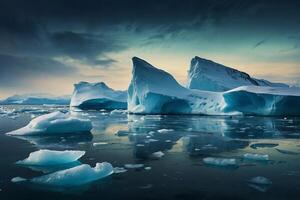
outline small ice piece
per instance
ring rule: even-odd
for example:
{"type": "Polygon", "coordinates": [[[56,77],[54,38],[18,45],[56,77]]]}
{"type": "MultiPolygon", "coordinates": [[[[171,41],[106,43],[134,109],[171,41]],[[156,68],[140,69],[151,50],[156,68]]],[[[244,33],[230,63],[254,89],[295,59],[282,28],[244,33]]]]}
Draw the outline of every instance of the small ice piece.
{"type": "Polygon", "coordinates": [[[259,176],[251,178],[248,182],[253,184],[266,185],[271,185],[272,183],[272,181],[265,177],[261,176],[259,176]]]}
{"type": "Polygon", "coordinates": [[[174,129],[159,129],[161,130],[157,130],[157,132],[162,133],[168,133],[174,131],[174,129]]]}
{"type": "Polygon", "coordinates": [[[148,171],[152,169],[149,165],[148,167],[143,168],[148,171]]]}
{"type": "Polygon", "coordinates": [[[26,181],[27,179],[20,177],[15,177],[11,179],[11,182],[15,182],[14,183],[26,181]]]}
{"type": "Polygon", "coordinates": [[[220,166],[224,167],[229,166],[237,166],[237,164],[236,159],[230,158],[219,158],[211,157],[207,157],[203,159],[203,161],[204,163],[209,165],[220,166]]]}
{"type": "Polygon", "coordinates": [[[28,135],[51,134],[58,134],[75,133],[90,132],[92,128],[92,124],[90,120],[86,119],[81,119],[74,117],[69,114],[65,114],[59,111],[57,111],[52,113],[43,115],[33,119],[31,121],[28,125],[22,128],[6,133],[9,135],[28,135]]]}
{"type": "Polygon", "coordinates": [[[128,171],[123,167],[115,167],[114,170],[114,171],[115,174],[124,173],[128,171]]]}
{"type": "Polygon", "coordinates": [[[127,136],[129,134],[128,131],[122,130],[118,130],[115,134],[120,137],[127,136]]]}
{"type": "Polygon", "coordinates": [[[137,147],[144,147],[146,145],[142,144],[136,144],[137,147]]]}
{"type": "Polygon", "coordinates": [[[188,128],[188,129],[186,130],[190,132],[194,130],[192,128],[188,128]]]}
{"type": "Polygon", "coordinates": [[[138,169],[144,167],[144,164],[125,164],[125,166],[124,164],[125,168],[130,169],[138,169]]]}
{"type": "Polygon", "coordinates": [[[300,153],[296,152],[287,150],[276,148],[275,148],[277,151],[283,154],[292,155],[297,155],[300,153]]]}
{"type": "Polygon", "coordinates": [[[54,165],[60,165],[69,163],[77,161],[80,158],[85,154],[85,151],[81,151],[67,150],[63,151],[45,150],[39,150],[29,154],[29,157],[23,160],[16,162],[16,164],[27,165],[37,165],[41,166],[54,165]]]}
{"type": "Polygon", "coordinates": [[[105,142],[95,142],[97,143],[93,143],[93,145],[94,147],[103,145],[107,145],[109,143],[105,142]]]}
{"type": "Polygon", "coordinates": [[[254,149],[263,148],[272,148],[277,146],[280,144],[274,143],[253,143],[255,144],[251,144],[250,147],[254,149]]]}
{"type": "Polygon", "coordinates": [[[138,188],[143,189],[148,189],[152,188],[152,184],[146,184],[148,185],[141,186],[138,188]]]}
{"type": "Polygon", "coordinates": [[[165,154],[161,151],[157,151],[159,152],[155,152],[150,155],[151,159],[152,158],[158,159],[164,156],[165,154]]]}
{"type": "Polygon", "coordinates": [[[125,110],[115,109],[116,110],[112,110],[110,113],[110,115],[117,115],[126,114],[126,111],[125,110]]]}
{"type": "Polygon", "coordinates": [[[244,158],[249,160],[264,161],[268,161],[269,159],[269,155],[265,154],[257,154],[251,153],[247,153],[243,155],[244,158]]]}
{"type": "Polygon", "coordinates": [[[38,184],[44,185],[55,186],[62,186],[66,187],[83,185],[97,180],[108,176],[112,174],[113,174],[114,170],[111,164],[106,162],[102,162],[104,163],[96,163],[96,165],[93,169],[89,164],[84,164],[71,168],[59,171],[46,175],[45,175],[31,179],[31,182],[38,184]]]}

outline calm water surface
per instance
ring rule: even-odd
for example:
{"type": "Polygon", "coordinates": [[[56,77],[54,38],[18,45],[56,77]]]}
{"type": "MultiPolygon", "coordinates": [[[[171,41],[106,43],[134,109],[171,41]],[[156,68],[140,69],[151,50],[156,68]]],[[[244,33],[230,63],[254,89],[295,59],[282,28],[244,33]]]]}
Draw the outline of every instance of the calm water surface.
{"type": "Polygon", "coordinates": [[[0,114],[0,200],[25,199],[31,200],[40,199],[46,200],[61,199],[183,199],[280,199],[300,199],[300,117],[248,117],[237,116],[233,117],[189,116],[128,115],[121,112],[113,113],[106,111],[72,112],[75,116],[91,119],[94,127],[91,134],[74,134],[46,137],[16,137],[6,136],[5,133],[24,126],[34,117],[41,114],[56,110],[68,111],[67,107],[6,106],[1,109],[11,110],[12,114],[0,114]],[[44,188],[39,186],[10,182],[12,178],[17,176],[31,178],[48,173],[51,169],[44,170],[24,167],[13,164],[27,157],[29,153],[39,149],[65,150],[70,149],[87,151],[79,161],[94,166],[96,162],[108,161],[115,167],[122,167],[126,164],[144,164],[144,168],[136,169],[128,169],[126,173],[117,174],[81,187],[73,188],[44,188]],[[202,160],[206,157],[236,158],[240,166],[234,168],[214,167],[205,165],[202,160]],[[270,155],[270,162],[254,162],[246,161],[241,157],[246,153],[261,153],[270,155]],[[249,184],[248,180],[256,176],[264,176],[272,181],[272,185],[268,186],[254,185],[249,184]],[[153,157],[153,152],[163,151],[164,156],[160,158],[153,157]],[[158,133],[159,129],[174,129],[174,131],[166,133],[158,133]],[[118,136],[117,131],[122,131],[118,136]]]}

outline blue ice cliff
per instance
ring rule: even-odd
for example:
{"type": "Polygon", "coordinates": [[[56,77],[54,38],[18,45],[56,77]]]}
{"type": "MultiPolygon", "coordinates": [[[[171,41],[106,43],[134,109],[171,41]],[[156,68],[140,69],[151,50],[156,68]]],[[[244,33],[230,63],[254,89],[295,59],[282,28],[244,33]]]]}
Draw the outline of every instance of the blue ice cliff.
{"type": "Polygon", "coordinates": [[[132,78],[128,90],[128,112],[139,114],[196,114],[219,115],[239,115],[243,114],[248,115],[300,115],[300,88],[260,86],[243,86],[224,92],[215,92],[191,89],[186,88],[182,86],[176,81],[172,75],[162,70],[156,68],[140,58],[134,57],[133,60],[132,78]]]}

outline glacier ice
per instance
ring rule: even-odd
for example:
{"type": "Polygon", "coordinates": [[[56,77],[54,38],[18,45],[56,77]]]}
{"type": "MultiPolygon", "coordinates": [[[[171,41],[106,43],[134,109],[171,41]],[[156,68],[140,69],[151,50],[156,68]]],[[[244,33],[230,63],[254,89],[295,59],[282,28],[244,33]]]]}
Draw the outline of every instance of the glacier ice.
{"type": "Polygon", "coordinates": [[[40,150],[30,153],[28,158],[25,159],[20,161],[16,162],[16,164],[27,165],[37,165],[41,166],[50,165],[60,165],[77,161],[80,158],[85,154],[85,151],[78,151],[70,150],[60,151],[48,150],[44,149],[46,150],[40,150]]]}
{"type": "Polygon", "coordinates": [[[17,95],[11,96],[3,100],[0,100],[0,104],[5,105],[42,105],[46,104],[57,105],[68,105],[70,102],[70,96],[55,96],[47,94],[24,94],[22,95],[17,95]]]}
{"type": "Polygon", "coordinates": [[[82,82],[78,82],[80,83],[75,84],[73,94],[71,100],[70,106],[75,107],[77,107],[81,109],[93,109],[98,110],[103,109],[107,109],[111,110],[116,109],[126,109],[127,107],[127,92],[125,91],[120,91],[114,90],[107,86],[104,82],[94,83],[82,82]]]}
{"type": "Polygon", "coordinates": [[[268,161],[269,159],[269,155],[265,154],[259,154],[247,153],[243,155],[243,158],[250,160],[263,161],[268,161]]]}
{"type": "Polygon", "coordinates": [[[208,165],[220,166],[221,167],[234,166],[232,167],[237,166],[237,162],[236,159],[232,158],[219,158],[211,157],[207,157],[203,159],[203,162],[208,165]]]}
{"type": "Polygon", "coordinates": [[[9,135],[27,135],[52,134],[56,134],[77,133],[90,132],[92,128],[92,124],[90,120],[86,119],[81,119],[74,117],[67,113],[63,113],[59,111],[58,111],[44,115],[42,115],[36,118],[32,119],[28,125],[24,127],[7,133],[9,135]]]}
{"type": "Polygon", "coordinates": [[[188,82],[187,87],[191,89],[205,90],[210,91],[220,91],[218,92],[230,90],[242,86],[252,85],[255,86],[260,86],[283,87],[287,87],[289,86],[281,83],[272,83],[265,80],[261,80],[253,78],[249,75],[247,73],[243,72],[237,70],[214,62],[197,56],[191,60],[190,68],[188,72],[188,82]]]}
{"type": "Polygon", "coordinates": [[[102,162],[104,163],[96,163],[96,165],[93,169],[90,165],[86,164],[83,164],[72,168],[59,171],[56,172],[31,179],[30,181],[36,184],[55,186],[69,187],[83,185],[97,180],[108,176],[112,174],[113,174],[113,170],[114,170],[111,164],[106,162],[102,162]]]}
{"type": "Polygon", "coordinates": [[[218,92],[204,91],[184,88],[174,79],[172,75],[162,70],[156,68],[140,58],[135,57],[132,59],[133,63],[132,78],[128,90],[128,112],[138,114],[196,114],[219,115],[300,115],[300,88],[280,87],[246,86],[242,86],[225,92],[218,92]]]}

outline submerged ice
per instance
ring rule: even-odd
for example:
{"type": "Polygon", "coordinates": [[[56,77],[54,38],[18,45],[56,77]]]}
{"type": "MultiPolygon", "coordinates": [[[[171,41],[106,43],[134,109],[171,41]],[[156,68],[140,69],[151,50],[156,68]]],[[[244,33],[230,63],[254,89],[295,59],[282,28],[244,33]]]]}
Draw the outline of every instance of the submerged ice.
{"type": "Polygon", "coordinates": [[[53,165],[60,165],[69,163],[77,161],[80,158],[85,154],[85,151],[81,151],[67,150],[63,151],[45,150],[39,150],[29,154],[29,157],[23,160],[16,162],[16,164],[27,165],[36,165],[40,166],[53,165]]]}
{"type": "Polygon", "coordinates": [[[92,124],[90,120],[86,119],[80,119],[73,116],[68,113],[63,113],[59,111],[57,111],[52,113],[40,116],[31,120],[29,124],[26,126],[22,128],[6,133],[9,135],[28,135],[51,134],[58,134],[75,133],[90,132],[92,128],[92,124]]]}
{"type": "Polygon", "coordinates": [[[224,92],[214,92],[188,89],[182,86],[176,81],[172,75],[162,70],[158,69],[141,59],[135,57],[132,59],[133,63],[132,78],[128,90],[128,113],[153,114],[197,114],[220,115],[234,115],[238,114],[253,115],[300,115],[300,88],[278,87],[247,86],[243,86],[224,92]]]}
{"type": "Polygon", "coordinates": [[[125,91],[117,91],[110,88],[103,82],[95,83],[81,82],[79,83],[74,85],[74,91],[71,100],[70,106],[75,107],[77,107],[81,109],[107,109],[111,110],[116,109],[126,109],[127,107],[127,92],[125,91]]]}

